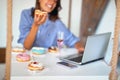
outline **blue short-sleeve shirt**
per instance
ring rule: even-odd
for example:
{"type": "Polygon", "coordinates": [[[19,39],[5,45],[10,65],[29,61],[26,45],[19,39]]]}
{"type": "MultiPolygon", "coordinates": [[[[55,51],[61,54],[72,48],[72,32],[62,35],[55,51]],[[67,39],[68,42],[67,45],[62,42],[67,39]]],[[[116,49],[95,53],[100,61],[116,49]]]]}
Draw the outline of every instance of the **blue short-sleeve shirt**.
{"type": "MultiPolygon", "coordinates": [[[[64,32],[64,44],[69,47],[74,47],[75,43],[79,41],[79,38],[78,38],[69,31],[60,19],[55,20],[57,21],[52,21],[48,18],[45,23],[39,26],[39,30],[38,30],[35,40],[33,44],[33,46],[40,47],[45,47],[47,48],[51,46],[57,46],[57,34],[59,31],[64,32]]],[[[18,43],[19,43],[23,44],[25,39],[30,31],[32,26],[32,24],[34,20],[32,16],[31,15],[31,11],[32,7],[31,9],[26,9],[22,11],[21,16],[20,22],[19,26],[20,34],[18,41],[18,43]]]]}

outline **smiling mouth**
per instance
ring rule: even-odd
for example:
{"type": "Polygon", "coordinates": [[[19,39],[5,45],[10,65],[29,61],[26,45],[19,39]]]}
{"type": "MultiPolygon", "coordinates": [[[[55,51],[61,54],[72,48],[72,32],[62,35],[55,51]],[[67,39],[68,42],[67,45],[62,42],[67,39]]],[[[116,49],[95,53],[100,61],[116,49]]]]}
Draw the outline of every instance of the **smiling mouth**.
{"type": "Polygon", "coordinates": [[[52,5],[47,5],[48,8],[52,8],[52,5]]]}
{"type": "Polygon", "coordinates": [[[49,4],[45,5],[48,7],[46,8],[52,9],[53,7],[53,5],[49,4]]]}

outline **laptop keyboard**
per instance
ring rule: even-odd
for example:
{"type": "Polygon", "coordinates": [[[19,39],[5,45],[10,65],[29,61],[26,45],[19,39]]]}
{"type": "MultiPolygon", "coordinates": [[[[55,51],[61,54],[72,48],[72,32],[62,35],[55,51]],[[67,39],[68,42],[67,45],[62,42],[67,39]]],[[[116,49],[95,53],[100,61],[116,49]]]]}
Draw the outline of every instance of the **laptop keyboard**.
{"type": "Polygon", "coordinates": [[[79,56],[74,58],[72,58],[68,60],[74,61],[79,63],[80,61],[81,63],[82,57],[83,56],[79,56]]]}

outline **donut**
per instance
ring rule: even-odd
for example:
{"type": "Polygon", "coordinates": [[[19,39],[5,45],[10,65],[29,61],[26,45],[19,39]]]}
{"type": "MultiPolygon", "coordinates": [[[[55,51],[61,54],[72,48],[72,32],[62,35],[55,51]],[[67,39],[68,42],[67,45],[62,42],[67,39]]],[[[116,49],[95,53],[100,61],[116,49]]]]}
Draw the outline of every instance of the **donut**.
{"type": "Polygon", "coordinates": [[[58,48],[53,46],[52,46],[48,48],[48,52],[53,53],[57,53],[58,52],[58,48]]]}
{"type": "Polygon", "coordinates": [[[37,9],[36,11],[35,9],[35,15],[37,16],[47,14],[47,12],[44,12],[37,9]]]}
{"type": "Polygon", "coordinates": [[[31,61],[28,65],[28,69],[31,71],[40,71],[44,69],[44,67],[42,63],[33,61],[32,63],[31,61]]]}
{"type": "Polygon", "coordinates": [[[16,47],[12,49],[12,52],[20,53],[21,52],[22,53],[26,51],[24,48],[20,47],[16,47]]]}
{"type": "Polygon", "coordinates": [[[17,54],[16,59],[18,62],[25,62],[30,61],[30,55],[29,55],[25,53],[19,53],[21,54],[17,54]]]}
{"type": "Polygon", "coordinates": [[[45,48],[41,47],[33,47],[32,50],[32,54],[39,55],[45,54],[45,48]]]}

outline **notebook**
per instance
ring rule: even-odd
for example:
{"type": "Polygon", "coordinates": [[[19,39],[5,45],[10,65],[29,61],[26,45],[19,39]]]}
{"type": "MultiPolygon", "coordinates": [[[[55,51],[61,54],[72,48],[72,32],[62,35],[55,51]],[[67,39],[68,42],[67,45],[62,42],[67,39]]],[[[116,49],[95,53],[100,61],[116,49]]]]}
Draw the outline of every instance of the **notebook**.
{"type": "Polygon", "coordinates": [[[60,57],[61,60],[67,63],[78,64],[84,64],[98,60],[103,59],[105,55],[109,42],[111,34],[111,32],[107,32],[107,33],[96,34],[91,36],[88,36],[86,43],[84,52],[82,53],[83,54],[79,53],[62,58],[64,57],[60,57]]]}

